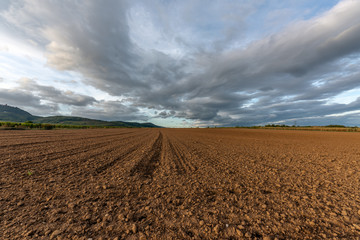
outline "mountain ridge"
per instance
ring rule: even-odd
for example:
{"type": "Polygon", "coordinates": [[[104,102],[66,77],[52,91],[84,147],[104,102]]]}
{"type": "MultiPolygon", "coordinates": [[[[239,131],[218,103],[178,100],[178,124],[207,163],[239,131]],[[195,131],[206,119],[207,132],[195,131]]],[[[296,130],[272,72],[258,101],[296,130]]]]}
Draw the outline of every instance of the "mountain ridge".
{"type": "Polygon", "coordinates": [[[149,123],[128,122],[120,121],[107,121],[94,119],[86,118],[75,116],[53,116],[45,117],[35,116],[26,111],[23,110],[17,107],[6,105],[0,104],[0,121],[4,121],[21,122],[31,121],[35,123],[63,124],[69,125],[90,126],[113,127],[136,127],[161,128],[161,127],[149,122],[149,123]]]}

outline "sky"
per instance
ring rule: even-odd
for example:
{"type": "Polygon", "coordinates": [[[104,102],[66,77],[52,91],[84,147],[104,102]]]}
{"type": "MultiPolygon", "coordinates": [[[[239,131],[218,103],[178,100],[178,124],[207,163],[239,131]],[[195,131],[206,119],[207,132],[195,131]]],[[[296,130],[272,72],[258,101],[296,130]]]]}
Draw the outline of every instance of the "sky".
{"type": "Polygon", "coordinates": [[[38,116],[69,115],[106,120],[148,122],[167,127],[246,126],[271,124],[322,125],[338,124],[360,127],[360,0],[354,0],[266,0],[111,0],[105,1],[89,0],[85,1],[67,0],[1,0],[0,5],[0,104],[16,106],[38,116]]]}

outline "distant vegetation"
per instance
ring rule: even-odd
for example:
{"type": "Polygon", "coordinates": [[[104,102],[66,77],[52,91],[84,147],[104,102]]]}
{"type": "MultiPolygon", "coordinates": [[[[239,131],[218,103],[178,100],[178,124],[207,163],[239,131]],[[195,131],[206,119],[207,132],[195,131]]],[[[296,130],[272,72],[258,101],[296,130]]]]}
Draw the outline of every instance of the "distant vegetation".
{"type": "Polygon", "coordinates": [[[140,128],[144,127],[149,128],[159,128],[159,126],[149,123],[126,122],[120,121],[106,121],[84,118],[80,117],[66,116],[59,116],[43,117],[35,116],[19,108],[0,104],[0,121],[3,121],[2,126],[13,125],[15,126],[7,128],[36,128],[41,129],[50,128],[53,126],[52,128],[79,128],[102,127],[113,127],[136,128],[140,128]]]}
{"type": "Polygon", "coordinates": [[[29,121],[21,123],[17,122],[0,122],[0,130],[20,130],[33,129],[37,129],[48,130],[65,128],[70,129],[78,129],[97,128],[121,128],[123,127],[115,126],[89,126],[73,125],[59,124],[39,123],[34,123],[30,121],[29,121]]]}
{"type": "Polygon", "coordinates": [[[351,132],[356,132],[360,131],[360,130],[357,126],[353,127],[350,127],[342,125],[337,125],[317,126],[298,126],[292,125],[292,126],[281,124],[282,125],[276,124],[267,124],[269,125],[262,126],[242,127],[237,126],[236,128],[241,128],[260,129],[268,129],[287,130],[302,130],[321,131],[332,131],[351,132]]]}
{"type": "Polygon", "coordinates": [[[324,127],[335,128],[346,128],[346,126],[342,125],[328,125],[324,127]]]}
{"type": "MultiPolygon", "coordinates": [[[[269,125],[265,125],[265,127],[282,127],[280,128],[286,127],[290,127],[290,126],[282,124],[282,125],[268,124],[269,125]]],[[[293,127],[295,127],[294,125],[293,127]]]]}

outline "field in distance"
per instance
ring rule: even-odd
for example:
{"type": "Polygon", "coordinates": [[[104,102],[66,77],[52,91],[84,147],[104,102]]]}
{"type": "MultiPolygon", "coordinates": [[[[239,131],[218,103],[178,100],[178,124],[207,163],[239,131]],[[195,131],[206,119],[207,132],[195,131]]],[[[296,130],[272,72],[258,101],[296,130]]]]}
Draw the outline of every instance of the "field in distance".
{"type": "Polygon", "coordinates": [[[237,239],[310,239],[341,238],[352,239],[360,236],[360,134],[343,132],[290,131],[254,129],[87,129],[83,130],[31,131],[0,131],[0,239],[117,239],[237,239]]]}

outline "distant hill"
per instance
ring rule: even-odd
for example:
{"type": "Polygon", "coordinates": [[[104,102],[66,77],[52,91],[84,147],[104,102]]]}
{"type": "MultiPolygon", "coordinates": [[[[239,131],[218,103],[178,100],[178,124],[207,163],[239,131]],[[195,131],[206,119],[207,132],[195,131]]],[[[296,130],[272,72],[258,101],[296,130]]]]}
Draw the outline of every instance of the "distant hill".
{"type": "Polygon", "coordinates": [[[112,127],[110,126],[123,127],[137,127],[158,128],[161,127],[150,123],[125,122],[121,121],[105,121],[85,118],[72,116],[57,116],[43,117],[35,116],[19,108],[6,105],[0,105],[0,121],[23,122],[27,121],[31,121],[35,123],[63,124],[68,125],[96,126],[107,126],[112,127]]]}
{"type": "Polygon", "coordinates": [[[36,118],[33,122],[40,123],[61,124],[68,125],[101,126],[111,126],[132,127],[144,127],[156,128],[160,127],[150,123],[140,123],[134,122],[112,121],[106,121],[91,119],[79,117],[67,116],[52,116],[48,117],[40,117],[36,118]]]}
{"type": "Polygon", "coordinates": [[[31,114],[19,108],[6,105],[1,105],[0,103],[0,120],[3,121],[13,121],[20,122],[31,121],[39,117],[31,115],[31,114]]]}

